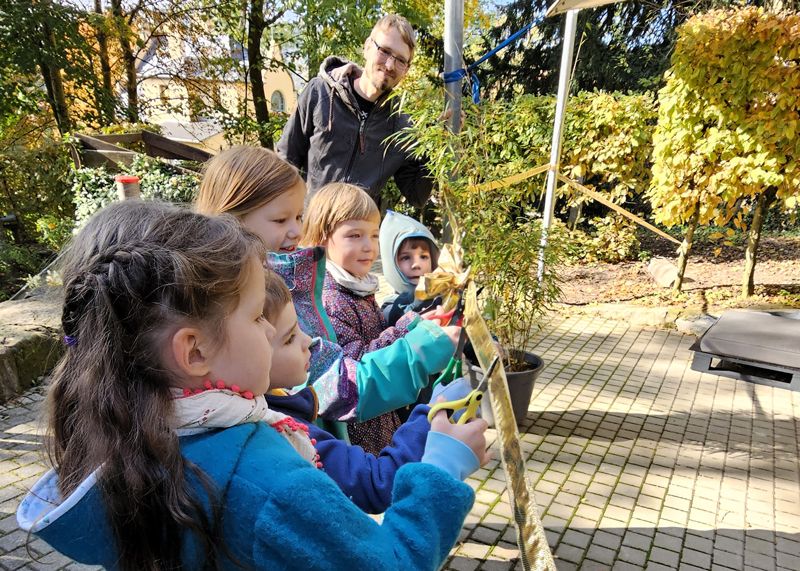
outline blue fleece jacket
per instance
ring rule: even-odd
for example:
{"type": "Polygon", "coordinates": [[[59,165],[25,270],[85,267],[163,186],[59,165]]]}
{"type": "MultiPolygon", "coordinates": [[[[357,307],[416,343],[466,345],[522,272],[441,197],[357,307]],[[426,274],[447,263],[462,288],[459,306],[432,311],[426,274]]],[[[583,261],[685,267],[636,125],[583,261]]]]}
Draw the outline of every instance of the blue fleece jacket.
{"type": "MultiPolygon", "coordinates": [[[[322,570],[361,569],[434,570],[440,567],[451,549],[475,497],[471,488],[435,465],[414,462],[398,470],[393,489],[393,502],[379,525],[343,495],[332,479],[300,457],[280,434],[262,422],[181,438],[182,453],[207,473],[222,493],[221,538],[237,560],[247,569],[305,569],[322,570]]],[[[22,530],[30,530],[65,555],[83,563],[117,569],[117,552],[102,498],[92,473],[68,498],[61,498],[57,490],[58,476],[52,470],[38,482],[19,507],[17,518],[22,530]]],[[[196,541],[187,533],[182,542],[184,569],[202,569],[202,554],[196,541]]],[[[224,558],[220,567],[227,569],[241,569],[224,558]]]]}
{"type": "Polygon", "coordinates": [[[366,452],[359,446],[350,445],[313,424],[316,417],[316,396],[310,387],[291,395],[266,394],[270,409],[289,415],[309,426],[309,437],[316,440],[316,447],[323,465],[322,469],[337,483],[342,491],[357,505],[368,513],[382,513],[390,506],[392,498],[391,494],[397,470],[406,463],[418,461],[422,458],[430,427],[427,417],[430,408],[426,405],[417,405],[409,418],[394,434],[391,445],[386,447],[376,456],[366,452]]]}

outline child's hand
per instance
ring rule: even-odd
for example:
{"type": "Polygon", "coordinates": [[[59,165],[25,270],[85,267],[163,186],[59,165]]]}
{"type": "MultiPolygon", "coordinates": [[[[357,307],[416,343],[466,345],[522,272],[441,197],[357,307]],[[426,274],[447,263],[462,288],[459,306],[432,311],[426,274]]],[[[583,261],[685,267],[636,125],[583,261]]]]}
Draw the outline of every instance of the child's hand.
{"type": "Polygon", "coordinates": [[[485,465],[491,458],[490,452],[486,450],[486,445],[485,432],[488,427],[487,422],[483,419],[473,419],[464,424],[451,424],[448,419],[446,411],[441,410],[434,417],[431,423],[431,431],[436,432],[440,432],[460,441],[472,450],[479,462],[480,466],[485,465]]]}
{"type": "Polygon", "coordinates": [[[456,346],[457,347],[459,340],[461,334],[462,328],[458,326],[453,325],[451,326],[447,326],[441,327],[453,344],[455,350],[456,346]]]}
{"type": "Polygon", "coordinates": [[[420,318],[428,320],[435,321],[441,326],[444,326],[444,324],[449,323],[456,309],[451,310],[448,312],[443,312],[441,306],[438,306],[435,308],[427,311],[420,314],[420,318]]]}

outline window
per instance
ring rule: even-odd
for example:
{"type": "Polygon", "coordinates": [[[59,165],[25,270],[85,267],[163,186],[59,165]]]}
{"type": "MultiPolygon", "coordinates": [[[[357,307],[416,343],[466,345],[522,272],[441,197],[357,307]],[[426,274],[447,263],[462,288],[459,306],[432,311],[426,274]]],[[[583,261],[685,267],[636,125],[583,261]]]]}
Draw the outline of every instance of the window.
{"type": "Polygon", "coordinates": [[[281,113],[285,112],[285,102],[283,94],[277,90],[272,93],[270,103],[271,101],[271,108],[273,112],[281,113]]]}

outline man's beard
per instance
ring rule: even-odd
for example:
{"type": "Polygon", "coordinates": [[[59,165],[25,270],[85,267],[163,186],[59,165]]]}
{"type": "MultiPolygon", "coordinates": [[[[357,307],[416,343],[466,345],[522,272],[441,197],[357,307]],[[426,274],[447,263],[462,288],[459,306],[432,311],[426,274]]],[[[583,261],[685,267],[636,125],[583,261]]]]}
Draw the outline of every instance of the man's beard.
{"type": "Polygon", "coordinates": [[[378,74],[369,74],[369,80],[376,89],[382,93],[389,91],[393,88],[396,83],[396,78],[390,74],[386,69],[377,69],[376,71],[383,74],[383,78],[380,80],[375,76],[378,74]]]}

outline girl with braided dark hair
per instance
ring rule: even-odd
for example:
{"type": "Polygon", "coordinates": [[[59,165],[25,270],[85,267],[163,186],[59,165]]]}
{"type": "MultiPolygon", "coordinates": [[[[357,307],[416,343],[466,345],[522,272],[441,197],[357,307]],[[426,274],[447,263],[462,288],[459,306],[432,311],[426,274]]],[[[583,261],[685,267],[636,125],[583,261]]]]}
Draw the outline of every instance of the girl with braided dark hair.
{"type": "MultiPolygon", "coordinates": [[[[482,435],[432,430],[423,461],[402,467],[395,480],[393,501],[380,526],[355,506],[319,468],[317,453],[302,424],[267,407],[263,394],[268,390],[274,328],[263,316],[265,294],[264,245],[230,217],[210,217],[164,204],[129,201],[110,206],[95,216],[76,238],[65,256],[63,326],[68,350],[54,372],[48,396],[49,431],[47,444],[54,469],[37,482],[16,513],[21,527],[40,536],[64,554],[80,562],[124,570],[221,569],[436,569],[444,561],[473,502],[473,490],[458,479],[458,454],[482,452],[482,435]]],[[[447,418],[440,418],[436,425],[448,427],[447,418]]]]}

